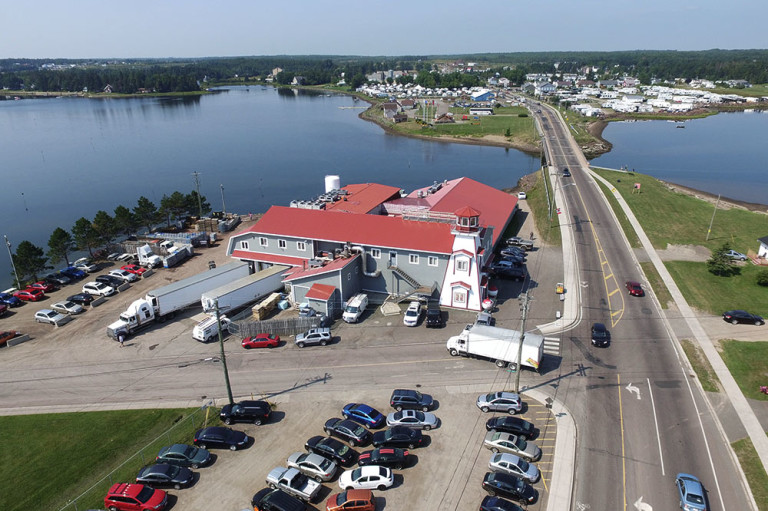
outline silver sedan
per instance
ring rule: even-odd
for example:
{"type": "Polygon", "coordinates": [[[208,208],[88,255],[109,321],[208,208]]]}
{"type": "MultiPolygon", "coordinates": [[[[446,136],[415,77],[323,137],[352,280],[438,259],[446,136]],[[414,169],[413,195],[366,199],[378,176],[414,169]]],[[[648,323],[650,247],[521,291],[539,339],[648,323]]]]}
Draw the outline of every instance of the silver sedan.
{"type": "Polygon", "coordinates": [[[414,429],[430,430],[438,426],[438,419],[433,413],[414,410],[404,410],[388,414],[386,421],[388,427],[397,425],[404,426],[414,429]]]}
{"type": "Polygon", "coordinates": [[[494,453],[505,452],[513,454],[530,461],[538,461],[541,457],[542,453],[540,448],[536,445],[520,437],[510,433],[500,432],[493,430],[487,433],[484,440],[484,445],[494,453]]]}
{"type": "Polygon", "coordinates": [[[319,482],[327,482],[334,476],[337,470],[337,464],[320,455],[313,453],[299,452],[295,452],[287,459],[287,466],[297,469],[304,474],[314,479],[319,482]]]}

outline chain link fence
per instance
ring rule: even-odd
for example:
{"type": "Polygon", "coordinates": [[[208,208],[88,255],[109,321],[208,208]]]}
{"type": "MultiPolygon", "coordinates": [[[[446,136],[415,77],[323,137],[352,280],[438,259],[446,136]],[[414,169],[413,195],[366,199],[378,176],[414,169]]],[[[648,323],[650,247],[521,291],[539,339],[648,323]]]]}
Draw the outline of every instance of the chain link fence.
{"type": "Polygon", "coordinates": [[[177,443],[189,443],[197,429],[204,427],[211,418],[217,418],[217,411],[209,402],[177,422],[160,435],[125,460],[116,468],[95,482],[79,495],[55,507],[59,511],[85,511],[95,509],[104,509],[104,497],[113,484],[118,483],[135,482],[136,476],[141,468],[154,462],[159,451],[163,447],[177,443]]]}

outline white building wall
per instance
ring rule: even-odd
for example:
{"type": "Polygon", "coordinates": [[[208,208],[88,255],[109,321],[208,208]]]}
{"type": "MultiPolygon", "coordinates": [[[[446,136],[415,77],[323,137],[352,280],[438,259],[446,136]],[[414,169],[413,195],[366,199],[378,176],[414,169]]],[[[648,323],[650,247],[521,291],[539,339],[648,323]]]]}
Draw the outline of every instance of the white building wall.
{"type": "Polygon", "coordinates": [[[452,249],[453,253],[449,259],[440,295],[440,304],[443,306],[481,311],[482,291],[480,287],[480,268],[477,256],[479,241],[478,233],[462,233],[456,232],[452,249]],[[459,291],[467,296],[464,304],[456,303],[454,293],[459,287],[452,285],[459,282],[463,284],[467,292],[459,291]],[[466,271],[459,270],[459,260],[468,262],[466,271]],[[460,251],[466,251],[472,256],[460,251]]]}

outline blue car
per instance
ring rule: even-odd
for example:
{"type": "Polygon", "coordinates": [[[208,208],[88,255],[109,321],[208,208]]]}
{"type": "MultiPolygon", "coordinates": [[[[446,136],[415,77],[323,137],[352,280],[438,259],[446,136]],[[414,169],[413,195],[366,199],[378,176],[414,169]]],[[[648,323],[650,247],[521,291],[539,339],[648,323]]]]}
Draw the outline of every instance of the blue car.
{"type": "Polygon", "coordinates": [[[0,293],[0,303],[4,304],[10,307],[16,307],[21,305],[24,303],[20,299],[7,293],[0,293]]]}
{"type": "Polygon", "coordinates": [[[352,420],[373,429],[381,427],[385,421],[385,417],[377,410],[365,404],[357,403],[350,403],[343,407],[342,413],[345,418],[352,420]]]}
{"type": "Polygon", "coordinates": [[[85,278],[87,273],[74,267],[69,267],[59,271],[63,274],[71,278],[76,279],[80,279],[85,278]]]}
{"type": "Polygon", "coordinates": [[[690,474],[680,473],[676,477],[676,485],[679,495],[680,507],[686,511],[708,511],[704,489],[699,479],[690,474]]]}

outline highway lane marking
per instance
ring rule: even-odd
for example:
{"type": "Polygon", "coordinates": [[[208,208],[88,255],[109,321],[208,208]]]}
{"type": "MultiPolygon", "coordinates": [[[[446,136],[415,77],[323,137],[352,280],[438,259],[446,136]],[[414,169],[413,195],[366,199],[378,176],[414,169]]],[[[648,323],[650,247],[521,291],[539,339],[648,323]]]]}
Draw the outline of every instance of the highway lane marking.
{"type": "Polygon", "coordinates": [[[623,410],[621,391],[621,385],[620,374],[617,374],[617,385],[619,402],[620,418],[621,445],[622,461],[622,476],[623,498],[623,508],[625,511],[627,507],[626,492],[626,465],[625,446],[624,433],[623,410]]]}
{"type": "Polygon", "coordinates": [[[652,406],[657,437],[657,441],[659,449],[660,463],[661,461],[662,476],[665,476],[665,471],[664,464],[663,455],[660,437],[658,421],[655,406],[651,385],[649,378],[647,378],[648,388],[652,406]]]}

